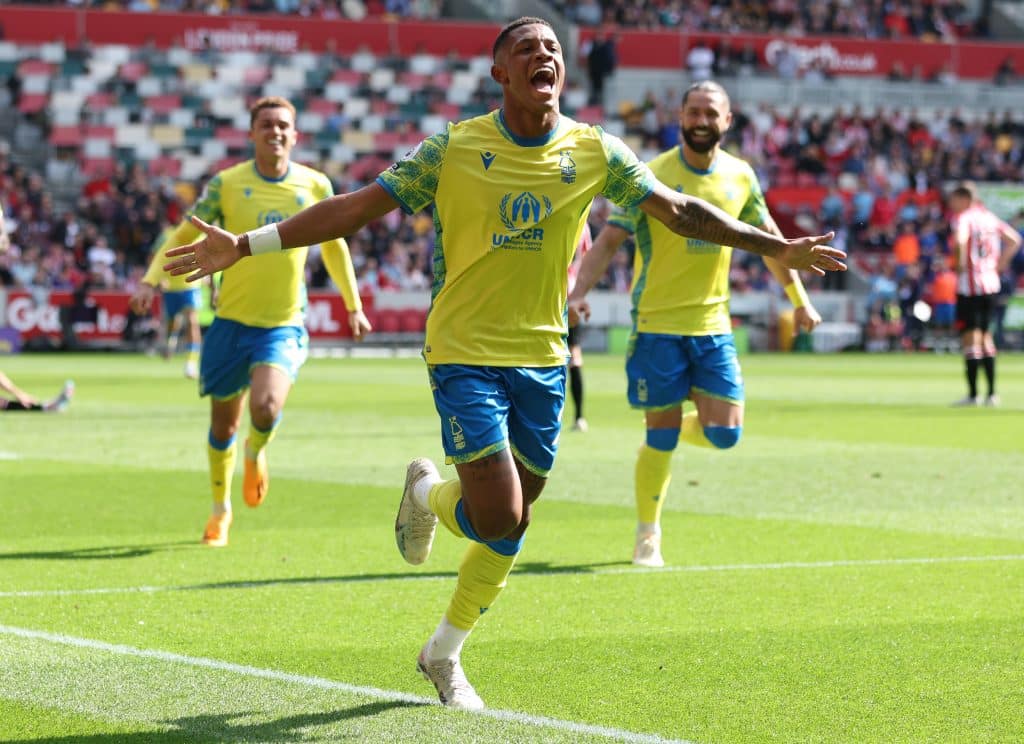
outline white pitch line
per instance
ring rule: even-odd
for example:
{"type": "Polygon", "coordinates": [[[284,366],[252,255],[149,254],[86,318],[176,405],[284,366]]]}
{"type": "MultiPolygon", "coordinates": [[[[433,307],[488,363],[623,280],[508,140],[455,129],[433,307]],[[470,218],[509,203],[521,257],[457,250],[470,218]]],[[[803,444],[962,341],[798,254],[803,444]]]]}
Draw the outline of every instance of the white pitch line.
{"type": "MultiPolygon", "coordinates": [[[[513,575],[541,577],[570,575],[589,576],[620,575],[629,574],[638,575],[668,573],[696,573],[793,570],[941,564],[993,562],[1024,562],[1024,554],[1006,555],[837,560],[814,562],[788,562],[668,566],[660,568],[642,568],[630,566],[591,569],[577,568],[514,571],[513,575]]],[[[149,594],[156,593],[255,588],[278,586],[298,586],[318,584],[371,583],[401,581],[428,581],[451,580],[456,574],[410,574],[406,576],[376,577],[372,575],[361,576],[226,582],[215,584],[85,588],[79,589],[23,590],[0,591],[0,598],[52,597],[119,594],[149,594]]]]}
{"type": "MultiPolygon", "coordinates": [[[[248,677],[259,678],[390,701],[424,705],[440,705],[436,699],[372,687],[355,685],[320,677],[302,675],[205,658],[130,646],[12,626],[0,625],[0,635],[5,635],[139,658],[155,659],[169,663],[228,672],[248,677]]],[[[574,734],[592,735],[634,744],[694,744],[685,740],[667,739],[658,736],[501,709],[484,709],[473,714],[506,722],[557,730],[574,734]]]]}

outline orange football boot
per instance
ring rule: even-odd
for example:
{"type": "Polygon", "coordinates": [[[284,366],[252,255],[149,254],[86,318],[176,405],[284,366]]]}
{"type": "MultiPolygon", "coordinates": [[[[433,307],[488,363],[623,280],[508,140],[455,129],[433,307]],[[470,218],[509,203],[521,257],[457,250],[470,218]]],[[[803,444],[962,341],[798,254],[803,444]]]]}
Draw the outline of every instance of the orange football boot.
{"type": "MultiPolygon", "coordinates": [[[[264,447],[254,461],[244,456],[244,475],[242,492],[245,503],[250,507],[255,508],[262,504],[269,490],[269,474],[266,456],[266,450],[264,447]]],[[[248,449],[248,439],[245,446],[246,452],[248,449]]]]}
{"type": "Polygon", "coordinates": [[[222,514],[217,514],[211,515],[208,521],[202,538],[202,542],[207,545],[214,547],[223,547],[228,545],[228,534],[232,521],[232,513],[229,511],[222,514]]]}

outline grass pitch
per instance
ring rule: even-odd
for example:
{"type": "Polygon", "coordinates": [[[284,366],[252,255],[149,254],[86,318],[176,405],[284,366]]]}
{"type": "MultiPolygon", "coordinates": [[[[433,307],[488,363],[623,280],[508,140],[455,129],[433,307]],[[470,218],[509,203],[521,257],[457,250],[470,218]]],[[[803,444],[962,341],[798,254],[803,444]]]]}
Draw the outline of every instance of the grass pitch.
{"type": "Polygon", "coordinates": [[[208,509],[205,450],[208,410],[175,364],[144,357],[26,355],[2,359],[3,368],[20,386],[44,397],[72,376],[79,390],[66,415],[0,414],[0,740],[7,742],[659,742],[1014,742],[1024,740],[1024,415],[1024,357],[1000,356],[1000,409],[953,409],[947,404],[964,393],[958,356],[752,355],[743,358],[748,400],[743,441],[727,454],[680,447],[663,520],[665,571],[630,566],[634,524],[632,470],[643,419],[626,407],[621,359],[591,355],[586,361],[588,435],[564,431],[560,455],[509,586],[466,645],[464,666],[490,710],[479,716],[433,706],[433,689],[414,672],[414,658],[446,606],[463,546],[441,529],[431,559],[419,569],[404,565],[393,544],[392,525],[407,460],[422,453],[440,459],[439,427],[419,359],[313,359],[303,370],[269,454],[273,485],[265,506],[247,510],[235,482],[235,521],[228,549],[208,549],[198,542],[208,509]]]}

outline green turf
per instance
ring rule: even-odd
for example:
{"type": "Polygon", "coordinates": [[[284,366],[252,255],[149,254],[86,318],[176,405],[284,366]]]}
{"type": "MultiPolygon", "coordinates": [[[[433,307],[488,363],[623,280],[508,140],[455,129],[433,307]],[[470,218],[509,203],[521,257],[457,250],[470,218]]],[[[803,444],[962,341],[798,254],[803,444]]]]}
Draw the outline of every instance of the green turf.
{"type": "Polygon", "coordinates": [[[396,554],[391,527],[407,460],[416,455],[440,456],[438,426],[421,361],[413,359],[313,359],[289,399],[280,435],[269,448],[273,490],[263,508],[248,510],[235,489],[236,517],[229,549],[215,550],[197,544],[208,508],[205,444],[207,406],[174,366],[152,358],[109,355],[24,355],[1,359],[2,367],[20,386],[44,397],[74,376],[79,391],[65,415],[0,414],[0,741],[169,743],[203,741],[558,742],[683,740],[705,742],[1015,742],[1024,739],[1024,456],[1024,357],[1004,354],[998,361],[1003,408],[964,410],[947,405],[962,394],[962,361],[954,355],[744,356],[748,403],[743,442],[731,453],[680,449],[663,520],[667,571],[636,570],[629,564],[634,526],[632,471],[643,419],[624,405],[621,359],[589,355],[586,368],[588,435],[565,431],[557,464],[508,587],[465,646],[466,671],[496,716],[455,713],[426,703],[433,689],[413,672],[414,657],[448,602],[463,545],[442,531],[427,565],[411,569],[396,554]]]}

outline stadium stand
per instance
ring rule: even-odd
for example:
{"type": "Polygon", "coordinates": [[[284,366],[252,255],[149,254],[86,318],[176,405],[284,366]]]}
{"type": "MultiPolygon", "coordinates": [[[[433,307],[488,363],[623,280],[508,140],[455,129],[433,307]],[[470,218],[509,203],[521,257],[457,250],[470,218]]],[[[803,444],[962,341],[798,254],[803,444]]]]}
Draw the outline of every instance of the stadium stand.
{"type": "MultiPolygon", "coordinates": [[[[16,248],[0,260],[0,282],[14,286],[73,289],[83,284],[132,290],[153,241],[166,224],[176,222],[207,175],[247,156],[247,102],[260,95],[282,94],[296,102],[303,136],[295,156],[329,173],[340,192],[365,184],[422,138],[450,121],[486,112],[497,105],[500,92],[489,76],[489,56],[430,53],[424,49],[405,56],[360,49],[352,53],[197,49],[99,44],[77,48],[58,43],[26,44],[0,40],[0,125],[12,135],[0,142],[0,194],[16,248]]],[[[743,73],[739,56],[717,72],[733,93],[736,118],[729,144],[755,166],[780,225],[788,233],[837,229],[837,242],[850,251],[854,270],[845,286],[841,277],[818,282],[816,289],[850,289],[867,294],[891,266],[897,282],[917,283],[922,297],[944,265],[945,239],[941,185],[966,174],[980,181],[1024,182],[1024,125],[1019,111],[949,106],[948,85],[939,80],[928,84],[944,91],[945,105],[918,109],[809,102],[804,105],[770,104],[779,72],[760,65],[743,73]],[[897,265],[893,248],[899,236],[910,233],[916,238],[916,258],[897,265]]],[[[429,216],[395,213],[349,239],[361,289],[367,294],[426,289],[430,284],[433,232],[429,216]]],[[[564,113],[603,125],[647,158],[677,141],[675,114],[682,79],[676,74],[674,88],[633,88],[607,110],[588,103],[587,93],[576,81],[567,86],[563,99],[564,113]]],[[[759,261],[737,260],[732,279],[734,292],[763,291],[771,286],[759,261]]],[[[409,334],[422,326],[422,311],[379,313],[380,329],[409,334]]],[[[899,100],[900,83],[875,78],[841,82],[870,90],[877,100],[899,100]]],[[[625,292],[631,276],[626,254],[614,261],[601,286],[625,292]]],[[[308,274],[312,287],[326,285],[326,273],[313,251],[308,274]]],[[[704,24],[726,24],[728,11],[708,3],[704,24]]],[[[936,3],[928,12],[962,20],[951,3],[936,3]]],[[[272,10],[269,2],[232,6],[232,12],[272,10]]],[[[596,205],[591,226],[599,229],[607,205],[596,205]]],[[[969,96],[982,82],[958,86],[958,96],[969,96]]],[[[193,9],[195,4],[160,3],[159,7],[193,9]]],[[[587,4],[579,2],[564,7],[571,16],[587,4]]],[[[1015,79],[1005,74],[1003,82],[1019,93],[1015,79]]],[[[860,314],[866,321],[871,305],[866,302],[860,314]]]]}

